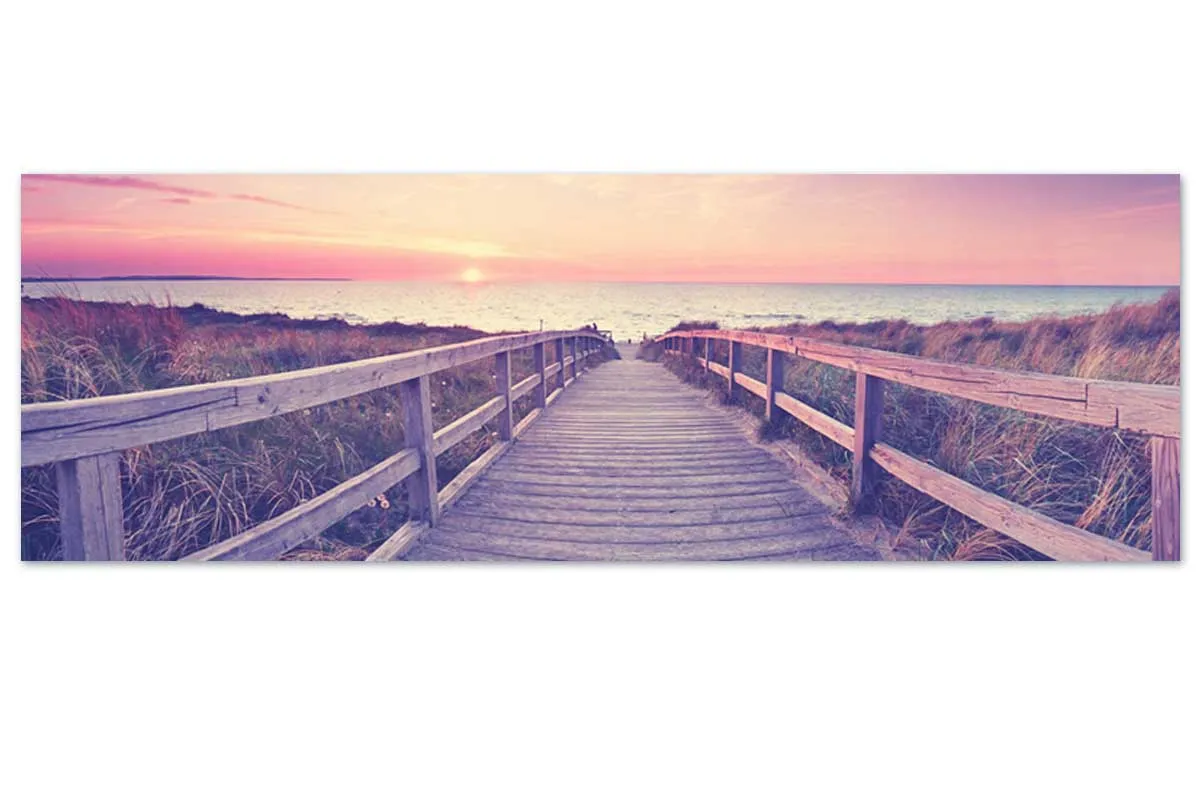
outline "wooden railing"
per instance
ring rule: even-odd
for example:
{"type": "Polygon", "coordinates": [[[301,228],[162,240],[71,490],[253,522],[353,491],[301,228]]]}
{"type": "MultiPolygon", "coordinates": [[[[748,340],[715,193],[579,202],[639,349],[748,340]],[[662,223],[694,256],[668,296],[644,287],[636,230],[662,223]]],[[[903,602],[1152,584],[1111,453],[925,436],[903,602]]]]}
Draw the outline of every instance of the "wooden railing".
{"type": "Polygon", "coordinates": [[[578,362],[612,343],[595,329],[507,335],[328,366],[221,382],[104,397],[22,405],[21,466],[55,465],[64,560],[123,560],[124,536],[119,454],[126,449],[256,421],[332,402],[392,385],[400,385],[405,447],[388,458],[330,490],[244,532],[189,555],[188,560],[273,559],[316,535],[392,486],[408,480],[409,521],[369,557],[373,560],[394,559],[406,551],[439,516],[582,371],[578,362]],[[433,431],[430,375],[490,357],[495,358],[496,397],[441,429],[433,431]],[[435,458],[494,419],[499,423],[499,441],[438,492],[435,458]],[[535,374],[512,383],[512,352],[532,348],[535,374]],[[513,423],[513,401],[532,393],[534,409],[518,424],[513,423]],[[556,361],[547,365],[547,345],[554,344],[556,361]]]}
{"type": "Polygon", "coordinates": [[[758,332],[723,330],[694,330],[668,333],[655,339],[669,352],[695,357],[708,371],[726,378],[731,395],[737,385],[766,401],[765,416],[769,421],[778,412],[786,413],[852,452],[851,506],[861,509],[884,471],[981,524],[1058,560],[1178,560],[1180,555],[1179,454],[1180,420],[1180,390],[1178,386],[1135,384],[1012,371],[930,359],[805,338],[758,332]],[[1053,519],[984,490],[887,445],[882,434],[883,381],[1032,413],[1098,426],[1150,434],[1152,474],[1152,554],[1053,519]],[[793,355],[856,373],[855,420],[851,427],[781,391],[785,358],[793,355]],[[762,347],[767,351],[765,382],[742,373],[742,345],[762,347]],[[728,342],[729,366],[714,363],[712,351],[715,341],[728,342]]]}

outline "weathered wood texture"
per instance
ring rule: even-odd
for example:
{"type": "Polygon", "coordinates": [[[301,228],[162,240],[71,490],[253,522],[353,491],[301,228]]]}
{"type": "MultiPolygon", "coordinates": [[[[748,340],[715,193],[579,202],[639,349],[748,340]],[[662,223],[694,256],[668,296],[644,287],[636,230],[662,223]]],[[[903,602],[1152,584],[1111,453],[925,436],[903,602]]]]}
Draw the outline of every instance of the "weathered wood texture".
{"type": "Polygon", "coordinates": [[[871,458],[885,470],[911,486],[939,500],[983,525],[1002,533],[1055,559],[1078,561],[1143,561],[1151,558],[1148,553],[1060,522],[983,490],[934,467],[919,461],[883,443],[876,442],[870,452],[871,458]]]}
{"type": "Polygon", "coordinates": [[[832,517],[828,508],[791,479],[783,465],[736,430],[730,412],[710,404],[702,393],[681,383],[658,364],[620,360],[602,365],[565,391],[556,407],[518,433],[513,448],[495,461],[458,500],[408,554],[407,559],[666,560],[876,558],[874,550],[859,546],[832,517]]]}
{"type": "Polygon", "coordinates": [[[419,527],[436,525],[441,511],[545,409],[546,341],[569,339],[580,360],[599,350],[602,342],[596,333],[534,333],[473,341],[437,349],[220,384],[23,407],[22,464],[56,463],[61,531],[65,560],[122,560],[124,541],[119,448],[260,419],[400,382],[406,449],[334,488],[247,531],[189,555],[190,560],[271,559],[290,550],[362,506],[366,500],[408,478],[409,510],[415,519],[386,541],[371,558],[392,558],[402,553],[419,536],[419,527]],[[429,372],[470,362],[494,349],[497,396],[437,432],[433,433],[429,372]],[[468,468],[442,494],[437,492],[435,457],[496,418],[501,441],[468,468]],[[531,346],[540,371],[513,386],[511,351],[531,346]],[[541,404],[514,428],[512,401],[539,388],[541,404]],[[258,392],[256,403],[269,409],[241,408],[238,391],[258,392]],[[80,448],[113,448],[100,453],[84,453],[80,448]],[[223,392],[232,392],[233,405],[223,404],[223,392]]]}
{"type": "MultiPolygon", "coordinates": [[[[513,403],[511,352],[506,351],[495,355],[495,385],[498,396],[502,399],[504,404],[498,416],[498,435],[503,442],[512,439],[513,421],[512,401],[513,403]]],[[[530,389],[534,380],[527,380],[530,389]]]]}
{"type": "Polygon", "coordinates": [[[435,455],[440,455],[453,447],[496,417],[505,408],[505,399],[501,396],[496,396],[479,407],[442,428],[434,434],[433,447],[435,455]]]}
{"type": "Polygon", "coordinates": [[[851,488],[850,493],[851,504],[854,509],[862,511],[871,498],[879,476],[879,470],[869,456],[870,450],[882,433],[883,399],[882,380],[860,372],[856,377],[855,417],[851,488]]]}
{"type": "Polygon", "coordinates": [[[123,510],[120,477],[120,455],[115,452],[56,463],[56,469],[60,516],[60,527],[64,560],[124,560],[123,510]]]}
{"type": "Polygon", "coordinates": [[[1181,560],[1180,481],[1180,441],[1176,438],[1153,437],[1150,442],[1152,461],[1153,499],[1152,503],[1153,555],[1154,560],[1175,561],[1181,560]]]}
{"type": "Polygon", "coordinates": [[[439,515],[437,496],[436,454],[434,449],[430,385],[428,375],[402,383],[400,389],[403,412],[405,445],[417,452],[420,463],[418,474],[407,485],[409,515],[414,519],[436,526],[439,515]]]}
{"type": "Polygon", "coordinates": [[[766,376],[767,374],[764,418],[768,422],[773,422],[778,416],[780,410],[774,396],[781,391],[785,374],[785,354],[775,349],[767,349],[766,376]]]}
{"type": "Polygon", "coordinates": [[[423,457],[420,448],[410,448],[402,451],[358,475],[280,515],[236,536],[193,553],[184,559],[191,561],[236,560],[272,560],[319,534],[324,529],[363,506],[367,501],[419,471],[423,457]]]}
{"type": "Polygon", "coordinates": [[[567,363],[565,352],[565,342],[562,338],[558,338],[555,341],[556,352],[555,350],[556,362],[555,364],[556,386],[559,391],[565,388],[567,363]]]}
{"type": "MultiPolygon", "coordinates": [[[[742,344],[731,340],[729,343],[729,362],[727,379],[728,381],[728,392],[731,397],[734,393],[736,388],[738,377],[742,371],[742,344]]],[[[752,379],[743,375],[743,379],[746,380],[752,379]]]]}
{"type": "Polygon", "coordinates": [[[546,368],[546,343],[537,343],[533,349],[534,368],[539,370],[535,373],[538,379],[534,389],[535,394],[534,401],[534,407],[541,408],[545,407],[548,394],[548,378],[552,372],[546,368]]]}
{"type": "Polygon", "coordinates": [[[1150,433],[1154,470],[1154,559],[1178,559],[1180,542],[1179,491],[1179,388],[1003,371],[985,367],[951,363],[767,333],[720,330],[702,330],[657,338],[669,347],[681,336],[729,340],[732,371],[718,364],[708,364],[709,370],[728,379],[731,392],[735,384],[763,398],[854,453],[850,504],[859,510],[866,505],[880,466],[900,479],[985,525],[1059,560],[1146,560],[1149,554],[1059,522],[978,488],[878,442],[882,423],[882,381],[886,379],[941,393],[1080,422],[1150,433]],[[849,427],[786,394],[771,391],[774,379],[783,377],[774,366],[776,353],[789,353],[856,371],[856,427],[849,427]],[[736,371],[742,343],[768,348],[767,384],[736,371]]]}
{"type": "Polygon", "coordinates": [[[511,442],[498,442],[486,451],[465,468],[438,493],[439,508],[444,511],[454,505],[483,472],[511,448],[511,442]]]}
{"type": "Polygon", "coordinates": [[[991,367],[937,360],[793,336],[734,330],[698,330],[662,336],[659,341],[685,336],[709,337],[730,342],[733,347],[742,344],[768,348],[887,380],[932,391],[1032,413],[1101,426],[1113,427],[1177,438],[1180,430],[1180,388],[1175,386],[1122,383],[997,369],[991,367]]]}
{"type": "Polygon", "coordinates": [[[577,336],[592,343],[599,340],[594,332],[539,332],[488,338],[424,350],[302,370],[222,382],[87,399],[22,405],[21,465],[25,467],[114,451],[242,424],[327,403],[490,357],[500,352],[526,349],[544,340],[562,341],[562,336],[577,336]]]}
{"type": "Polygon", "coordinates": [[[512,400],[517,400],[528,394],[536,389],[540,380],[539,374],[534,373],[512,386],[511,396],[512,400]]]}
{"type": "Polygon", "coordinates": [[[734,377],[736,384],[761,399],[766,399],[767,391],[766,384],[741,372],[737,372],[734,377]]]}
{"type": "Polygon", "coordinates": [[[410,521],[406,523],[366,558],[368,562],[383,562],[395,560],[403,556],[419,539],[422,534],[429,529],[428,524],[415,521],[410,521]]]}
{"type": "Polygon", "coordinates": [[[783,392],[776,392],[775,397],[776,407],[850,451],[854,450],[854,429],[844,424],[830,416],[783,392]]]}

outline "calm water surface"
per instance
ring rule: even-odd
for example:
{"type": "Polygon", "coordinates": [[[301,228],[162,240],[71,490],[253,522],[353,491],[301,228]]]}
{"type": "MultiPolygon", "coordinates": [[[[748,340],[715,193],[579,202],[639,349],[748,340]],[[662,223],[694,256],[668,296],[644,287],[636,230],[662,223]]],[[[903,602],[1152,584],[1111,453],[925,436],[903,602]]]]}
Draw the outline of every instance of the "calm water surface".
{"type": "Polygon", "coordinates": [[[593,321],[620,340],[660,333],[681,320],[717,320],[722,327],[731,328],[827,320],[862,322],[884,318],[902,318],[921,324],[989,316],[1002,320],[1025,320],[1041,314],[1073,315],[1101,312],[1115,304],[1154,301],[1168,289],[1160,287],[1063,287],[875,285],[619,283],[482,283],[290,281],[107,281],[22,284],[22,293],[29,296],[62,295],[97,301],[133,301],[187,305],[198,303],[241,314],[280,312],[295,317],[336,317],[357,324],[397,321],[435,325],[466,325],[487,331],[573,328],[593,321]]]}

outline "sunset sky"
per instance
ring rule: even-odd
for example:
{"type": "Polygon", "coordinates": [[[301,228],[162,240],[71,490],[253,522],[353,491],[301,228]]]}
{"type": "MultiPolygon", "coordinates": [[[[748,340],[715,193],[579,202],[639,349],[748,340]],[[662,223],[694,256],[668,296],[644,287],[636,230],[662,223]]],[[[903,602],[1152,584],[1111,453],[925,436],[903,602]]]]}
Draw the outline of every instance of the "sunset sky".
{"type": "Polygon", "coordinates": [[[269,277],[331,277],[377,280],[553,280],[1174,285],[1180,282],[1180,182],[1176,175],[618,175],[614,174],[348,175],[26,175],[22,177],[22,273],[25,277],[194,274],[269,277]]]}

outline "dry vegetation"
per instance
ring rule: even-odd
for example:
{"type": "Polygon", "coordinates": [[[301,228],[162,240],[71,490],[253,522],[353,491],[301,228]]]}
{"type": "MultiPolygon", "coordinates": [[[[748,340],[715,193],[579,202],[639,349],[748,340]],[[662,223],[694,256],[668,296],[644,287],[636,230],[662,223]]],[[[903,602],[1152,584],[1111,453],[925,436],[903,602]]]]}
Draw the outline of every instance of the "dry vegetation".
{"type": "MultiPolygon", "coordinates": [[[[335,320],[303,321],[280,315],[238,316],[205,308],[93,303],[56,298],[22,300],[22,403],[91,397],[245,377],[349,361],[473,339],[485,334],[469,328],[397,324],[362,327],[335,320]]],[[[122,473],[127,540],[126,557],[132,559],[174,559],[228,537],[284,511],[383,460],[404,444],[398,388],[390,387],[327,405],[242,426],[133,449],[124,454],[122,473]]],[[[407,519],[402,484],[325,532],[320,540],[292,552],[292,558],[361,559],[407,519]]],[[[22,559],[61,558],[53,469],[37,467],[22,470],[22,559]]],[[[434,426],[438,429],[495,396],[491,359],[432,375],[434,426]]],[[[438,458],[439,485],[446,483],[496,440],[491,424],[438,458]]],[[[533,373],[532,349],[513,353],[514,382],[533,373]]],[[[518,401],[516,419],[528,413],[530,397],[518,401]]]]}
{"type": "MultiPolygon", "coordinates": [[[[885,383],[884,437],[889,444],[987,490],[1059,520],[1145,550],[1150,549],[1150,472],[1146,438],[1129,432],[1101,429],[948,397],[897,384],[885,383]]],[[[1101,315],[1038,319],[1021,323],[998,323],[989,318],[921,327],[897,319],[863,324],[797,323],[765,330],[939,359],[1071,376],[1160,384],[1180,383],[1180,299],[1175,290],[1153,304],[1118,306],[1101,315]]],[[[929,557],[961,559],[1031,559],[1040,555],[969,520],[893,478],[886,475],[876,504],[880,514],[902,528],[898,541],[929,557]]],[[[790,357],[783,386],[788,393],[850,425],[854,421],[854,377],[849,371],[790,357]]],[[[774,425],[764,425],[763,437],[798,440],[808,453],[843,481],[850,479],[850,453],[787,416],[774,425]]],[[[671,359],[671,364],[690,380],[722,391],[726,381],[714,375],[707,381],[695,362],[671,359]]],[[[759,379],[765,378],[765,349],[744,347],[745,372],[759,379]]],[[[761,413],[762,401],[740,390],[734,396],[736,403],[761,413]]],[[[728,363],[728,345],[715,346],[715,361],[728,363]]],[[[675,328],[716,328],[715,324],[692,324],[675,328]]],[[[658,351],[646,347],[645,356],[652,360],[658,351]]]]}

